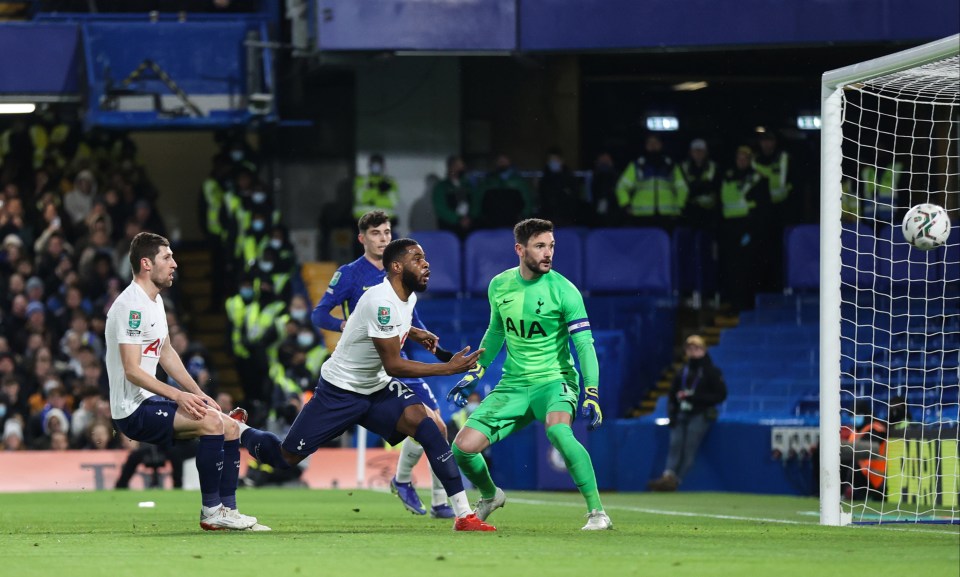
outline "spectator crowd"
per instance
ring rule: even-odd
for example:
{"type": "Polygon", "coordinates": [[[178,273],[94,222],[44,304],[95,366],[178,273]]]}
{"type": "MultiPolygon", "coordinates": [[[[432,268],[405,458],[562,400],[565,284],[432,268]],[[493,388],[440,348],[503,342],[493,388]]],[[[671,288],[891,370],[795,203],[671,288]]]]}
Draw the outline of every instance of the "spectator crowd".
{"type": "MultiPolygon", "coordinates": [[[[93,449],[133,447],[127,440],[113,435],[104,357],[104,328],[107,309],[132,278],[128,257],[130,240],[141,230],[165,234],[164,221],[156,209],[157,192],[139,161],[136,145],[124,135],[98,131],[82,132],[79,123],[60,119],[54,110],[49,109],[37,115],[17,118],[8,126],[0,128],[0,295],[0,425],[4,450],[37,449],[93,449]]],[[[171,342],[199,382],[211,381],[203,351],[188,338],[179,319],[175,291],[166,296],[171,342]]]]}
{"type": "MultiPolygon", "coordinates": [[[[110,432],[103,335],[105,312],[131,278],[128,249],[132,237],[144,230],[167,236],[163,219],[156,209],[157,191],[139,160],[135,143],[120,132],[81,131],[79,123],[61,120],[51,108],[37,115],[16,119],[0,133],[0,282],[5,289],[0,297],[0,417],[7,448],[95,448],[120,444],[110,432]]],[[[447,159],[445,177],[434,186],[430,199],[437,226],[464,238],[477,229],[508,227],[521,218],[535,216],[551,219],[560,227],[653,226],[669,231],[691,228],[718,248],[721,277],[737,284],[721,287],[722,296],[740,309],[750,305],[737,296],[776,288],[779,280],[779,242],[792,193],[789,158],[772,133],[761,134],[755,147],[740,146],[728,168],[712,160],[705,140],[693,139],[684,160],[667,157],[659,134],[650,133],[637,157],[619,170],[608,153],[597,154],[590,172],[573,172],[560,149],[547,150],[541,171],[520,171],[505,153],[495,156],[490,172],[472,171],[458,154],[447,159]]],[[[288,231],[270,190],[260,178],[257,153],[242,135],[226,136],[198,193],[200,218],[214,262],[212,312],[227,315],[227,347],[235,360],[243,402],[257,426],[288,427],[328,355],[320,334],[308,318],[313,304],[306,298],[288,231]]],[[[368,171],[355,177],[353,215],[381,208],[395,219],[399,192],[383,154],[369,157],[368,171]]],[[[190,340],[180,321],[176,283],[166,294],[171,342],[201,386],[213,386],[204,347],[190,340]]]]}

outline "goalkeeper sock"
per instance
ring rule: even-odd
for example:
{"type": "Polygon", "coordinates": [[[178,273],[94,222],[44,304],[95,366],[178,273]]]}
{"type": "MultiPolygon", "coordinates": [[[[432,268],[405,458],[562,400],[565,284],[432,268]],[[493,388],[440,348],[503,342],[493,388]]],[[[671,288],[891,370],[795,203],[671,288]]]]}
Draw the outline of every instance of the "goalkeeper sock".
{"type": "Polygon", "coordinates": [[[233,509],[237,509],[236,500],[236,493],[239,476],[240,462],[240,443],[238,439],[229,441],[225,441],[223,448],[223,468],[221,472],[220,485],[220,497],[224,506],[233,509]]]}
{"type": "Polygon", "coordinates": [[[224,451],[224,435],[205,435],[199,437],[196,461],[198,472],[203,506],[212,508],[221,504],[220,492],[221,473],[224,451]]]}
{"type": "Polygon", "coordinates": [[[468,453],[461,450],[454,443],[453,451],[457,464],[469,481],[480,490],[482,498],[487,499],[493,498],[496,494],[496,486],[492,480],[484,457],[478,453],[468,453]]]}
{"type": "Polygon", "coordinates": [[[575,437],[570,426],[561,423],[550,426],[546,431],[547,436],[551,444],[562,456],[566,466],[578,489],[586,501],[588,511],[596,510],[603,511],[592,462],[588,452],[575,437]]]}
{"type": "Polygon", "coordinates": [[[435,422],[430,418],[424,418],[417,427],[414,437],[422,446],[429,459],[430,464],[433,471],[442,483],[446,493],[450,498],[456,515],[459,517],[469,513],[469,507],[457,463],[452,454],[449,444],[435,422]]]}
{"type": "Polygon", "coordinates": [[[395,476],[397,482],[403,483],[407,483],[411,482],[412,476],[412,469],[419,461],[424,452],[423,447],[413,438],[407,437],[402,443],[395,476]]]}
{"type": "Polygon", "coordinates": [[[248,428],[241,433],[240,438],[241,445],[246,448],[250,455],[257,459],[260,463],[268,465],[276,469],[286,469],[290,468],[290,464],[283,458],[281,450],[281,441],[278,436],[272,433],[253,428],[248,428]]]}

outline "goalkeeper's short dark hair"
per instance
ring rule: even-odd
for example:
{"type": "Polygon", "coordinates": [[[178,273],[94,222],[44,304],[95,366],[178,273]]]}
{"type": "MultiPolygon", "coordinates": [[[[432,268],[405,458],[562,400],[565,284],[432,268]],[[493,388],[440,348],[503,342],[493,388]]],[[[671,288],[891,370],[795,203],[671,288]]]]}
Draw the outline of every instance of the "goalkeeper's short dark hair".
{"type": "Polygon", "coordinates": [[[358,221],[358,231],[361,233],[365,233],[368,229],[376,227],[390,221],[390,217],[382,210],[374,210],[364,214],[358,221]]]}
{"type": "Polygon", "coordinates": [[[551,232],[555,229],[552,222],[548,220],[535,218],[529,218],[517,223],[514,228],[514,236],[517,243],[525,246],[531,237],[546,232],[551,232]]]}
{"type": "Polygon", "coordinates": [[[407,251],[408,247],[418,245],[417,241],[409,238],[396,239],[391,241],[384,250],[383,257],[383,262],[384,270],[388,271],[391,264],[396,261],[400,261],[402,257],[407,251]]]}

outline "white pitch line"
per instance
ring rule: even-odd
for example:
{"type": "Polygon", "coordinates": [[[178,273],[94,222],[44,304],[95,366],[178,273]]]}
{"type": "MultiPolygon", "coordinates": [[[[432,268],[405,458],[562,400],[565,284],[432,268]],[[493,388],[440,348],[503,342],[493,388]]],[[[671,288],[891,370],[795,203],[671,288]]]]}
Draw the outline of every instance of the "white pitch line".
{"type": "MultiPolygon", "coordinates": [[[[800,525],[820,525],[811,522],[783,519],[739,516],[651,509],[630,506],[612,505],[604,508],[642,513],[667,516],[711,518],[716,519],[800,525]]],[[[549,501],[515,498],[511,498],[507,502],[532,505],[558,505],[570,507],[582,507],[583,503],[578,503],[558,501],[549,501]]],[[[894,531],[943,534],[950,535],[958,535],[957,531],[947,531],[932,529],[918,529],[906,527],[894,527],[878,524],[877,527],[881,527],[885,530],[894,531]]],[[[875,526],[873,525],[867,526],[855,525],[854,528],[863,529],[875,526]]]]}
{"type": "MultiPolygon", "coordinates": [[[[669,516],[692,517],[700,517],[730,520],[775,523],[805,525],[811,525],[815,523],[793,520],[725,515],[696,513],[692,512],[661,510],[619,505],[605,506],[605,508],[629,511],[634,512],[669,516]]],[[[525,499],[509,499],[508,503],[517,503],[533,505],[558,505],[574,507],[582,507],[582,503],[575,503],[556,501],[545,501],[525,499]]]]}

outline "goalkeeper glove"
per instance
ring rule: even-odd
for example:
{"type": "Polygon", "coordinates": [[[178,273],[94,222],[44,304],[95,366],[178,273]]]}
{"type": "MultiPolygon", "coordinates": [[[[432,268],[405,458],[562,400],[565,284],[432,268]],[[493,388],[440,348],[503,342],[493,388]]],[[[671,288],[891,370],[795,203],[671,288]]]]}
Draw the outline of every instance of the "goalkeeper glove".
{"type": "Polygon", "coordinates": [[[452,402],[461,408],[466,406],[468,397],[484,375],[485,371],[483,366],[477,364],[476,367],[468,371],[464,377],[451,389],[446,398],[448,402],[452,402]]]}
{"type": "Polygon", "coordinates": [[[588,430],[593,431],[601,426],[603,418],[599,402],[598,387],[585,387],[585,393],[583,402],[581,408],[581,417],[589,419],[588,430]]]}

